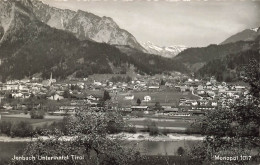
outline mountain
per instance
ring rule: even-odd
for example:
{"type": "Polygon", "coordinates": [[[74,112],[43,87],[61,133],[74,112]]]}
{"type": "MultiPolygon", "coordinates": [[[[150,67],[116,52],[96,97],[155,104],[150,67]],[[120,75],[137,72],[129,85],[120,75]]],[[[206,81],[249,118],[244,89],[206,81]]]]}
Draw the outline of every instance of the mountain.
{"type": "Polygon", "coordinates": [[[72,75],[76,77],[86,77],[91,74],[98,73],[102,74],[109,73],[125,73],[130,68],[134,68],[135,72],[150,74],[161,73],[165,71],[171,71],[178,67],[165,58],[144,53],[142,51],[135,49],[130,46],[120,46],[123,47],[127,47],[133,51],[138,52],[131,55],[115,47],[105,43],[98,43],[94,41],[86,40],[81,40],[75,37],[73,33],[63,30],[53,28],[43,22],[38,20],[33,11],[33,5],[30,0],[24,0],[18,1],[14,0],[12,1],[0,1],[1,13],[0,19],[2,30],[2,35],[0,43],[0,81],[4,81],[8,79],[21,79],[25,77],[30,77],[35,74],[38,74],[45,78],[49,77],[50,73],[53,72],[53,77],[63,79],[72,75]]]}
{"type": "Polygon", "coordinates": [[[183,63],[187,67],[190,72],[194,72],[196,76],[201,78],[208,77],[213,75],[220,81],[232,81],[237,79],[241,70],[241,66],[248,63],[248,61],[252,58],[260,60],[260,28],[256,28],[252,29],[247,29],[237,34],[232,36],[226,40],[223,44],[217,45],[213,44],[206,47],[196,48],[189,48],[183,51],[172,59],[176,62],[183,63]]]}
{"type": "Polygon", "coordinates": [[[48,25],[55,28],[68,31],[73,33],[78,39],[83,40],[91,40],[102,43],[107,43],[113,45],[128,45],[138,50],[145,51],[143,47],[138,43],[134,36],[125,30],[120,28],[113,20],[112,18],[108,17],[100,17],[91,13],[79,10],[76,12],[71,10],[65,9],[65,10],[52,7],[41,2],[37,0],[33,0],[33,11],[37,18],[48,25]]]}
{"type": "Polygon", "coordinates": [[[246,29],[236,34],[235,34],[228,38],[220,44],[224,45],[223,44],[233,43],[239,41],[254,41],[252,40],[256,39],[256,37],[260,35],[260,27],[257,28],[247,29],[246,29]]]}
{"type": "Polygon", "coordinates": [[[195,72],[201,68],[206,64],[211,61],[217,59],[221,59],[225,57],[230,54],[236,54],[240,52],[250,50],[255,45],[254,41],[240,41],[238,42],[221,45],[210,45],[206,47],[196,48],[189,48],[180,53],[175,57],[174,56],[174,61],[184,63],[188,69],[189,68],[190,71],[195,72]]]}
{"type": "Polygon", "coordinates": [[[177,55],[181,52],[185,50],[186,49],[188,48],[186,46],[178,45],[171,46],[167,47],[162,46],[158,46],[154,44],[149,41],[147,42],[142,44],[142,46],[146,49],[148,53],[158,55],[169,58],[175,57],[177,55]]]}

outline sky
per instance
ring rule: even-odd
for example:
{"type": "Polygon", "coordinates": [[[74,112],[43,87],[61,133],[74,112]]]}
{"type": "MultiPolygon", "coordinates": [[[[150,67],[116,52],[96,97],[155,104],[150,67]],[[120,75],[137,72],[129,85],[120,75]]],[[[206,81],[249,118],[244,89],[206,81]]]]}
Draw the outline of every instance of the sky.
{"type": "Polygon", "coordinates": [[[106,16],[110,17],[122,28],[134,35],[138,42],[142,43],[149,41],[160,46],[183,45],[190,47],[203,47],[212,44],[219,44],[227,38],[236,33],[248,28],[260,27],[260,1],[258,0],[253,1],[247,0],[236,1],[234,0],[218,1],[220,0],[197,1],[157,0],[124,0],[58,0],[43,0],[43,2],[52,6],[63,9],[80,10],[90,12],[99,16],[106,16]]]}

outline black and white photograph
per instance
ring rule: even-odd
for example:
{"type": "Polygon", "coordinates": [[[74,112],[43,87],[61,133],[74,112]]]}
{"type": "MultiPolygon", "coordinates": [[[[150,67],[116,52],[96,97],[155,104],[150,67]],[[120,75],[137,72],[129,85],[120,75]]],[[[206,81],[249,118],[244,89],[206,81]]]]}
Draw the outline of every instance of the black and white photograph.
{"type": "Polygon", "coordinates": [[[260,165],[260,0],[56,0],[0,0],[0,165],[260,165]]]}

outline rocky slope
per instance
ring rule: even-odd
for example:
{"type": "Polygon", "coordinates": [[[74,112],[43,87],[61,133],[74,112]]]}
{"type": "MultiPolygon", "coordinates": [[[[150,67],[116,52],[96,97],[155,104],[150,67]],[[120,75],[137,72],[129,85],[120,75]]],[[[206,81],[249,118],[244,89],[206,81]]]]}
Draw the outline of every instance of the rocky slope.
{"type": "Polygon", "coordinates": [[[52,27],[59,29],[65,30],[73,33],[78,39],[83,40],[89,39],[98,42],[103,43],[107,43],[113,45],[128,45],[138,50],[145,51],[143,47],[138,43],[134,36],[125,30],[121,29],[113,20],[112,18],[106,17],[100,17],[91,13],[79,10],[77,12],[66,9],[66,10],[55,8],[45,4],[37,0],[33,0],[33,6],[34,6],[33,10],[35,14],[38,19],[52,27]]]}
{"type": "Polygon", "coordinates": [[[159,46],[152,43],[148,41],[148,42],[142,44],[142,45],[150,54],[154,54],[169,58],[172,58],[179,54],[181,52],[188,48],[188,47],[181,45],[168,46],[168,47],[163,46],[159,46]]]}

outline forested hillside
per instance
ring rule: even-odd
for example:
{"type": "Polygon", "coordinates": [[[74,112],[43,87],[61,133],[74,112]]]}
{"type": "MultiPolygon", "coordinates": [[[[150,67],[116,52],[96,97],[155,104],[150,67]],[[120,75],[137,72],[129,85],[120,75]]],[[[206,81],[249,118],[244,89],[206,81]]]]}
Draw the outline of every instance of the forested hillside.
{"type": "Polygon", "coordinates": [[[227,82],[234,81],[238,80],[241,75],[243,75],[243,67],[248,64],[250,59],[256,59],[260,64],[260,60],[259,49],[257,50],[250,50],[246,51],[236,54],[231,54],[226,57],[222,59],[219,59],[213,60],[209,62],[196,72],[196,76],[200,77],[204,77],[215,76],[218,81],[225,81],[227,82]]]}

